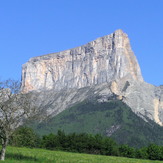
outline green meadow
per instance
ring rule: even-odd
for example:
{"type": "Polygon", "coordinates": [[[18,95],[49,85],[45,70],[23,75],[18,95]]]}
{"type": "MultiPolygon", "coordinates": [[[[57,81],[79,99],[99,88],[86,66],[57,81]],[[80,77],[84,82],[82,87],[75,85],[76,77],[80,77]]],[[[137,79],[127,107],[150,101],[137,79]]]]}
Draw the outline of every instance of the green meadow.
{"type": "Polygon", "coordinates": [[[35,162],[46,163],[161,163],[161,161],[143,160],[128,158],[121,157],[103,156],[99,155],[83,154],[66,152],[58,151],[53,151],[42,149],[36,149],[12,147],[8,147],[7,150],[6,156],[6,160],[4,161],[0,161],[0,162],[9,163],[20,163],[18,162],[25,163],[31,163],[35,162]]]}

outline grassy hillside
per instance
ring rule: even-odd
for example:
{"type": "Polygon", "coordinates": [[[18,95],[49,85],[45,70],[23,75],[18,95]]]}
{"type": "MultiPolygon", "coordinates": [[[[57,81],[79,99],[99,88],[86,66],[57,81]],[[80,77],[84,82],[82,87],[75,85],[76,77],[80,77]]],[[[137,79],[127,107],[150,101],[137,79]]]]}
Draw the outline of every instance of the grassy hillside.
{"type": "Polygon", "coordinates": [[[56,133],[60,129],[65,131],[65,133],[70,133],[74,132],[78,133],[82,133],[84,132],[94,134],[101,134],[106,136],[110,136],[115,139],[118,143],[125,144],[136,147],[139,147],[147,145],[150,143],[155,143],[159,145],[163,145],[163,127],[158,126],[157,124],[151,121],[146,122],[131,111],[129,107],[121,101],[116,100],[111,102],[103,103],[92,102],[90,101],[85,101],[70,108],[62,112],[53,118],[39,124],[35,123],[30,124],[35,130],[35,131],[41,135],[52,133],[56,133]]]}
{"type": "Polygon", "coordinates": [[[57,151],[52,151],[40,149],[33,149],[23,148],[9,147],[8,146],[7,151],[6,161],[2,161],[2,162],[7,163],[19,163],[17,162],[26,163],[31,163],[35,162],[46,163],[87,163],[161,163],[161,161],[156,161],[132,159],[128,158],[119,157],[103,156],[97,155],[81,154],[65,152],[57,151]]]}

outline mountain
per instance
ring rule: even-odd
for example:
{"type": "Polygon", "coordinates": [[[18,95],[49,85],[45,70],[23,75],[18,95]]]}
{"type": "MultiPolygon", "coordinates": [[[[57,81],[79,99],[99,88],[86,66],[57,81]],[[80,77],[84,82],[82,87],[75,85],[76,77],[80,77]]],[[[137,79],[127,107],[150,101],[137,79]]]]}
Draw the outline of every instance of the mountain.
{"type": "Polygon", "coordinates": [[[114,33],[97,39],[83,46],[59,52],[32,58],[25,64],[23,65],[22,72],[22,82],[21,91],[24,93],[30,93],[31,97],[36,96],[38,100],[36,102],[38,107],[40,107],[44,113],[44,117],[48,116],[53,117],[68,108],[87,99],[97,96],[98,102],[106,102],[113,98],[113,97],[120,100],[129,106],[132,110],[135,113],[146,121],[151,120],[162,126],[163,124],[163,86],[158,87],[144,82],[138,62],[131,48],[128,36],[121,30],[116,30],[114,33]]]}
{"type": "Polygon", "coordinates": [[[113,138],[120,144],[127,144],[131,146],[137,147],[141,147],[149,145],[149,143],[154,143],[159,145],[163,145],[163,128],[158,125],[150,120],[146,122],[141,118],[131,111],[131,110],[126,104],[121,101],[117,100],[111,100],[110,102],[106,102],[100,103],[95,100],[86,100],[73,106],[73,107],[67,109],[62,112],[54,117],[40,123],[36,121],[28,122],[28,126],[32,127],[39,135],[44,135],[52,133],[57,133],[58,130],[62,130],[66,133],[81,133],[100,134],[104,136],[108,136],[113,138]]]}
{"type": "Polygon", "coordinates": [[[58,91],[63,89],[72,88],[76,88],[76,89],[101,83],[110,82],[114,80],[118,80],[126,76],[131,76],[134,80],[143,81],[139,66],[130,46],[129,40],[126,34],[121,31],[123,30],[116,30],[113,34],[99,38],[83,46],[61,52],[37,57],[30,59],[27,63],[23,65],[22,79],[23,83],[22,87],[22,91],[27,92],[34,90],[49,89],[53,89],[58,91]]]}

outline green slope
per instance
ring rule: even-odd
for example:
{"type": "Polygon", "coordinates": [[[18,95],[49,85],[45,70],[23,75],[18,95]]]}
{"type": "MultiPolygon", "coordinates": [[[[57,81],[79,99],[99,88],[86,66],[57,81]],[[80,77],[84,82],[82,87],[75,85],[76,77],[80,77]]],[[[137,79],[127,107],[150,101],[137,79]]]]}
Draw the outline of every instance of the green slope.
{"type": "Polygon", "coordinates": [[[39,124],[35,123],[36,124],[32,123],[32,126],[38,134],[43,135],[51,133],[56,133],[59,129],[63,130],[67,133],[71,133],[73,132],[80,133],[84,132],[94,134],[101,134],[105,136],[110,136],[115,139],[118,143],[125,144],[136,147],[139,147],[147,145],[150,143],[155,143],[159,145],[163,145],[163,127],[161,127],[152,121],[146,122],[135,114],[131,110],[127,105],[120,101],[115,100],[110,102],[105,103],[101,103],[89,101],[85,101],[74,106],[62,112],[53,118],[39,124]]]}

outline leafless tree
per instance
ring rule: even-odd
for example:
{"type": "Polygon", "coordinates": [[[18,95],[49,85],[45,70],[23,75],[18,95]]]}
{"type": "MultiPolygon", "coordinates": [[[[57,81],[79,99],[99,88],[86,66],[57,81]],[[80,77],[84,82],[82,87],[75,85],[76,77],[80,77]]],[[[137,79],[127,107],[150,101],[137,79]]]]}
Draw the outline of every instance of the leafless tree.
{"type": "Polygon", "coordinates": [[[0,141],[2,145],[2,147],[0,155],[0,160],[5,160],[6,147],[7,147],[10,136],[12,135],[16,128],[23,124],[23,121],[32,116],[36,114],[37,109],[34,106],[32,102],[29,94],[23,94],[19,92],[20,84],[20,82],[13,80],[7,80],[3,82],[0,82],[0,141]]]}

